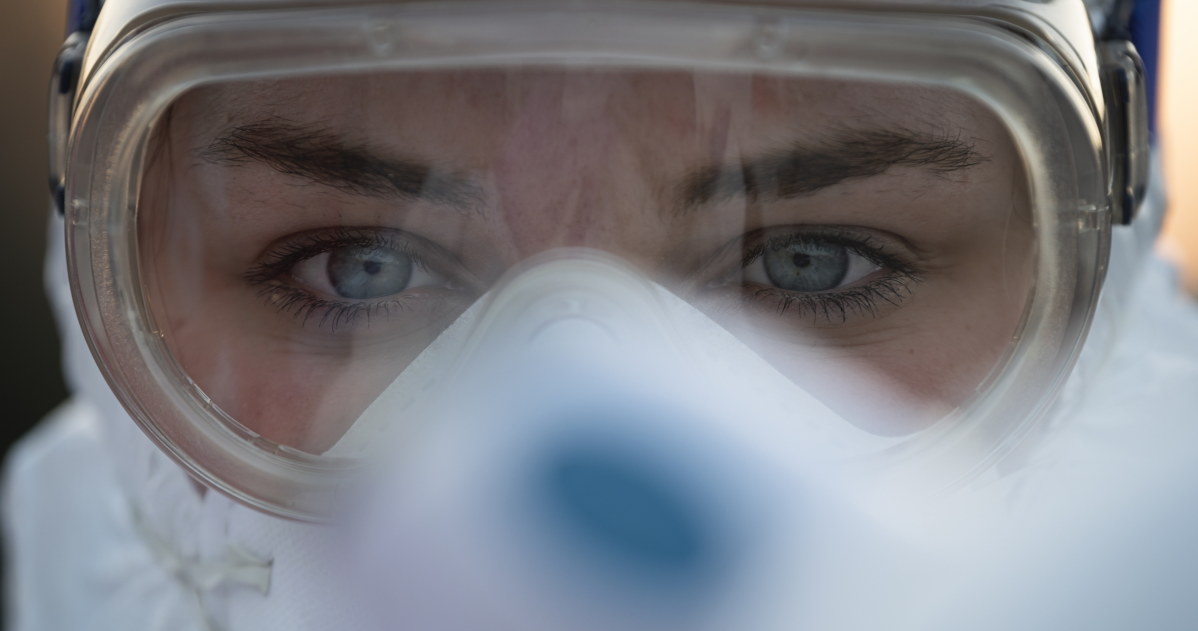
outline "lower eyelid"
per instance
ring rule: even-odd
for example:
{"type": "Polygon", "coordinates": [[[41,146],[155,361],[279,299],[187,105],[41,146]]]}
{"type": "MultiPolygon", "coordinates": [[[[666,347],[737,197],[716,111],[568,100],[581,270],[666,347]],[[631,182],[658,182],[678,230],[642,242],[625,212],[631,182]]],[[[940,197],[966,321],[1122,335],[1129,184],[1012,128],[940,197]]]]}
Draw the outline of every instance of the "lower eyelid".
{"type": "Polygon", "coordinates": [[[422,296],[399,294],[385,299],[357,301],[331,300],[320,298],[305,290],[275,281],[260,288],[257,293],[268,306],[299,321],[301,327],[315,326],[331,333],[339,333],[341,329],[354,327],[361,319],[399,317],[405,312],[428,314],[430,309],[445,309],[449,312],[459,313],[470,303],[466,295],[422,296]]]}
{"type": "Polygon", "coordinates": [[[322,327],[329,325],[332,330],[345,323],[347,318],[352,319],[360,305],[322,299],[304,290],[275,282],[261,288],[258,293],[268,306],[277,311],[291,316],[300,322],[301,326],[308,326],[314,316],[319,318],[318,325],[322,327]]]}
{"type": "Polygon", "coordinates": [[[914,291],[912,285],[919,281],[913,277],[898,275],[876,280],[867,284],[840,290],[826,292],[803,294],[772,287],[763,287],[748,290],[754,300],[773,302],[772,308],[781,316],[809,316],[818,321],[833,324],[847,324],[850,318],[856,316],[865,316],[872,319],[881,317],[890,309],[902,307],[903,303],[914,291]]]}

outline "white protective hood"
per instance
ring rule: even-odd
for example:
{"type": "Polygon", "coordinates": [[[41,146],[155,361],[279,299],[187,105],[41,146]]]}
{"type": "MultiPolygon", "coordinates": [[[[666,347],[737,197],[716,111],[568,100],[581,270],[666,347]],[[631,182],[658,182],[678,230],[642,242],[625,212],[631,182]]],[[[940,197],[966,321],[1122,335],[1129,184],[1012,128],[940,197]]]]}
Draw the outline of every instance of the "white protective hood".
{"type": "MultiPolygon", "coordinates": [[[[866,582],[836,591],[833,612],[805,620],[813,629],[1198,629],[1198,546],[1191,541],[1198,525],[1198,308],[1180,294],[1171,269],[1150,257],[1164,202],[1158,185],[1134,230],[1116,227],[1110,273],[1088,344],[1050,423],[996,475],[969,492],[971,507],[928,516],[921,543],[872,564],[867,551],[853,559],[866,582]],[[1001,527],[982,521],[986,515],[1008,515],[1001,527]]],[[[314,630],[367,628],[361,611],[331,594],[330,554],[323,528],[270,518],[211,492],[204,493],[145,437],[120,406],[99,373],[79,331],[66,279],[61,220],[53,219],[46,284],[60,323],[71,398],[13,451],[7,466],[4,511],[8,549],[8,628],[13,631],[110,630],[314,630]]],[[[398,626],[405,629],[496,628],[485,612],[473,612],[478,594],[442,594],[443,602],[458,603],[443,619],[433,609],[398,626]]],[[[782,595],[790,585],[772,585],[782,595]]]]}

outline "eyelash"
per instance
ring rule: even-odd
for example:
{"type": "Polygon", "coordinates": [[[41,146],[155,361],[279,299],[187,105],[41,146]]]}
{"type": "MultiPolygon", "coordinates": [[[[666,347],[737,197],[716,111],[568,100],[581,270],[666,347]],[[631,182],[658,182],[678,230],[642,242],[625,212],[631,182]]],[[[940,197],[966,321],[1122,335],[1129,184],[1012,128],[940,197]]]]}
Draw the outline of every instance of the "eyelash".
{"type": "MultiPolygon", "coordinates": [[[[799,232],[789,232],[768,238],[764,230],[748,236],[745,241],[757,243],[742,253],[740,264],[742,270],[760,259],[768,249],[777,249],[799,244],[835,245],[864,258],[885,271],[884,276],[856,286],[816,293],[800,293],[776,287],[763,287],[745,290],[756,300],[774,302],[779,317],[797,310],[817,321],[845,323],[853,315],[877,316],[880,303],[884,302],[897,307],[912,291],[912,285],[922,280],[918,270],[898,257],[888,253],[885,246],[869,235],[846,229],[822,227],[799,232]]],[[[316,231],[292,239],[268,252],[265,259],[255,265],[244,274],[245,279],[270,306],[299,320],[304,327],[318,314],[317,326],[335,332],[362,319],[368,323],[375,314],[386,315],[405,307],[402,296],[376,301],[357,302],[322,298],[284,281],[298,263],[334,249],[346,247],[375,247],[395,250],[409,257],[415,265],[427,270],[427,265],[408,238],[397,239],[391,229],[336,228],[316,231]]]]}
{"type": "Polygon", "coordinates": [[[319,313],[318,327],[327,327],[331,333],[365,318],[368,326],[372,316],[378,313],[389,314],[396,308],[404,308],[402,298],[396,297],[381,301],[368,301],[356,302],[321,298],[304,289],[283,282],[297,264],[333,249],[348,247],[374,247],[392,249],[409,257],[416,266],[427,269],[426,264],[408,240],[393,238],[394,230],[384,229],[337,228],[310,232],[268,251],[266,258],[249,269],[243,276],[250,285],[258,288],[257,294],[280,312],[290,314],[305,326],[319,313]]]}
{"type": "Polygon", "coordinates": [[[871,236],[832,226],[801,232],[790,232],[777,236],[761,239],[764,231],[749,236],[760,242],[745,251],[740,262],[742,270],[760,259],[768,249],[778,249],[800,244],[836,245],[864,258],[885,271],[886,275],[861,285],[815,293],[801,293],[774,287],[767,287],[749,291],[755,299],[776,301],[779,317],[796,308],[818,321],[846,323],[852,315],[878,316],[879,303],[884,302],[896,307],[912,293],[912,285],[921,281],[921,274],[917,268],[898,257],[888,253],[886,247],[871,236]]]}

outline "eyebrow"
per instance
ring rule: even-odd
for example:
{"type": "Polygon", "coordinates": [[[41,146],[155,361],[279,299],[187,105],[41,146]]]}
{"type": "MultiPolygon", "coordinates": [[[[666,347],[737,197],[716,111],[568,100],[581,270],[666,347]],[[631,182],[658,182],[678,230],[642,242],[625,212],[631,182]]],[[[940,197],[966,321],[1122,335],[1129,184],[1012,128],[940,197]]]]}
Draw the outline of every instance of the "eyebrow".
{"type": "Polygon", "coordinates": [[[201,158],[211,163],[235,167],[250,162],[262,163],[281,173],[302,178],[311,182],[356,195],[410,200],[424,200],[468,211],[475,211],[483,206],[484,194],[481,188],[461,176],[437,171],[430,166],[415,160],[382,157],[366,144],[354,144],[330,129],[319,125],[298,123],[284,118],[274,117],[230,128],[199,152],[201,158]]]}
{"type": "Polygon", "coordinates": [[[908,166],[926,169],[939,177],[971,168],[990,159],[975,150],[973,144],[959,137],[942,137],[906,130],[846,130],[836,134],[829,142],[812,145],[797,143],[786,149],[747,160],[738,165],[702,168],[684,179],[681,197],[685,211],[709,203],[743,196],[751,200],[766,198],[792,198],[809,195],[847,180],[877,176],[896,166],[908,166]]]}

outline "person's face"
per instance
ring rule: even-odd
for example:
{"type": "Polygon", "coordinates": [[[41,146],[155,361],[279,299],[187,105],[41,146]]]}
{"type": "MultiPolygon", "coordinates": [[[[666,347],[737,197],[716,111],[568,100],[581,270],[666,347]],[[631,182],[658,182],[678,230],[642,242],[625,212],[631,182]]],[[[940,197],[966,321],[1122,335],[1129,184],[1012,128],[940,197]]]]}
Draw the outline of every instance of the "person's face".
{"type": "Polygon", "coordinates": [[[848,419],[879,433],[901,433],[926,425],[967,400],[1011,345],[1030,291],[1035,246],[1022,163],[1000,123],[981,106],[952,92],[921,88],[711,73],[524,69],[449,71],[244,83],[193,90],[173,105],[152,145],[139,205],[140,247],[152,312],[183,369],[229,415],[269,440],[317,453],[327,449],[399,372],[507,269],[529,256],[556,248],[585,245],[621,257],[716,320],[848,419]]]}

